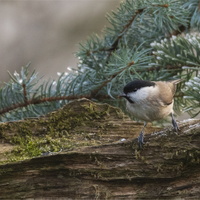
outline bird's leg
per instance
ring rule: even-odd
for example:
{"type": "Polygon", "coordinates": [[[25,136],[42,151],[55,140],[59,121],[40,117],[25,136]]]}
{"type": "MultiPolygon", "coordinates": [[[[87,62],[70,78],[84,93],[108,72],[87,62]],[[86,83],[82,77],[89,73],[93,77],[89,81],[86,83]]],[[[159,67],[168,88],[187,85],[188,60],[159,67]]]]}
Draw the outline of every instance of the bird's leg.
{"type": "Polygon", "coordinates": [[[143,131],[145,127],[147,124],[147,122],[144,122],[144,127],[143,127],[141,132],[138,138],[139,147],[142,148],[142,145],[146,143],[143,142],[144,135],[143,137],[143,131]]]}
{"type": "Polygon", "coordinates": [[[175,119],[173,113],[171,113],[172,121],[173,126],[175,131],[178,132],[178,128],[179,129],[175,119]]]}

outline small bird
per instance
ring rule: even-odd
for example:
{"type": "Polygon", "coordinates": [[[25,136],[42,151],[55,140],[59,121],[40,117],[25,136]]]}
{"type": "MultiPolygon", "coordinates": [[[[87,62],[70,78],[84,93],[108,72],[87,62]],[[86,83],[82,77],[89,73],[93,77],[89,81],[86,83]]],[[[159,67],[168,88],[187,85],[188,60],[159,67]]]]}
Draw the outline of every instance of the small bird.
{"type": "Polygon", "coordinates": [[[174,118],[173,113],[173,105],[174,101],[173,98],[175,94],[176,90],[176,85],[183,80],[178,79],[177,80],[163,81],[153,81],[139,80],[135,80],[127,84],[123,89],[124,93],[123,93],[118,96],[126,98],[127,102],[126,105],[127,111],[140,120],[144,120],[144,126],[138,138],[138,142],[141,149],[144,143],[143,140],[143,131],[148,122],[160,120],[171,114],[173,127],[176,132],[178,131],[178,126],[174,118]]]}

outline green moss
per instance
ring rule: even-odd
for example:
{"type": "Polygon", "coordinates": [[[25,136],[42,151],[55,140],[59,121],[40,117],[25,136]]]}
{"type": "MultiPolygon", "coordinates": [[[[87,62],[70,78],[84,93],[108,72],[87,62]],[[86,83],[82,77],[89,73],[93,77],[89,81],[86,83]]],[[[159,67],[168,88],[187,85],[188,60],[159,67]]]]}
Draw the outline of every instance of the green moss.
{"type": "Polygon", "coordinates": [[[47,152],[58,152],[64,150],[70,150],[76,147],[84,146],[97,145],[102,143],[97,141],[97,139],[100,139],[105,129],[103,122],[101,123],[99,119],[108,117],[110,114],[110,105],[103,105],[101,108],[95,104],[87,101],[85,105],[81,105],[85,110],[81,112],[75,112],[74,110],[64,109],[51,113],[44,118],[24,120],[25,121],[10,123],[4,123],[0,125],[0,129],[1,135],[5,138],[6,133],[10,132],[14,133],[18,133],[10,136],[10,143],[14,145],[15,147],[13,151],[6,154],[7,160],[2,163],[8,162],[22,160],[29,158],[35,157],[47,152]],[[92,135],[88,130],[88,126],[99,130],[92,135]],[[87,126],[87,130],[85,132],[84,127],[87,126]]]}

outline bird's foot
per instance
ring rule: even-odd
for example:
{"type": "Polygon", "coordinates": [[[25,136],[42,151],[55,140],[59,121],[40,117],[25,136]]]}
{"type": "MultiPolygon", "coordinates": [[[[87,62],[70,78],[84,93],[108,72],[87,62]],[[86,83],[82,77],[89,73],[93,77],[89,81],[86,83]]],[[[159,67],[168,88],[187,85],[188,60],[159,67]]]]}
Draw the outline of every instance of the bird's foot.
{"type": "Polygon", "coordinates": [[[178,132],[178,130],[180,130],[175,120],[176,119],[172,119],[172,123],[175,131],[178,132]]]}
{"type": "Polygon", "coordinates": [[[142,130],[138,138],[139,147],[142,149],[144,144],[145,144],[143,141],[144,137],[143,132],[142,130]]]}

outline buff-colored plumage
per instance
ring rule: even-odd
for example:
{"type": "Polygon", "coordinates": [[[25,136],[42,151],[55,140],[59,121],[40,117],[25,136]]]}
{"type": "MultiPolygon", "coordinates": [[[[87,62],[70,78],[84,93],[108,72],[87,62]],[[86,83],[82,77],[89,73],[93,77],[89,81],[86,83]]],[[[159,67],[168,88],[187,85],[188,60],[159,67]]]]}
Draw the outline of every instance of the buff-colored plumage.
{"type": "Polygon", "coordinates": [[[173,102],[173,98],[175,94],[176,90],[176,86],[180,81],[181,83],[181,79],[177,79],[179,80],[165,81],[153,81],[159,89],[158,94],[159,92],[159,100],[160,98],[164,105],[165,107],[165,105],[169,105],[173,102]]]}
{"type": "Polygon", "coordinates": [[[151,122],[157,120],[163,119],[171,113],[173,113],[173,99],[176,89],[176,84],[180,82],[182,80],[176,80],[172,81],[151,81],[155,83],[155,86],[145,87],[142,88],[133,93],[127,94],[134,103],[129,103],[131,102],[127,101],[127,110],[135,117],[139,119],[147,122],[151,122]]]}
{"type": "Polygon", "coordinates": [[[176,90],[176,86],[180,81],[181,83],[181,79],[177,79],[179,80],[163,81],[152,81],[136,80],[129,83],[124,87],[124,93],[119,96],[126,98],[127,100],[126,106],[128,111],[129,112],[135,117],[139,119],[144,121],[144,126],[138,138],[138,142],[140,147],[142,148],[142,144],[144,144],[143,139],[143,131],[148,121],[149,122],[160,120],[166,117],[170,114],[171,114],[172,119],[172,123],[175,131],[178,131],[178,126],[174,118],[173,113],[173,106],[174,100],[173,100],[176,90]]]}

